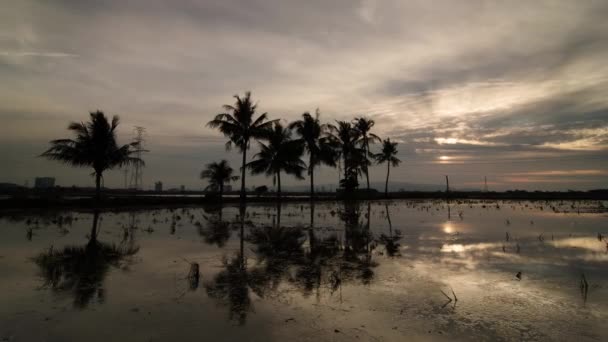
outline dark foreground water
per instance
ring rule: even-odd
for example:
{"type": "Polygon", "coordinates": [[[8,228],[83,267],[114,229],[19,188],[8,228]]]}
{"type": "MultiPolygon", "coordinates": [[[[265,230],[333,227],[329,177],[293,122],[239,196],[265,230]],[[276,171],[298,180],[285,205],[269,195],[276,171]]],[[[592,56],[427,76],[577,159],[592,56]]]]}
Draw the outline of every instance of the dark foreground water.
{"type": "Polygon", "coordinates": [[[608,339],[608,243],[608,217],[601,202],[501,202],[378,201],[357,203],[284,204],[281,209],[271,205],[250,205],[244,210],[237,207],[138,210],[131,212],[4,212],[0,218],[0,341],[337,341],[472,340],[604,341],[608,339]]]}

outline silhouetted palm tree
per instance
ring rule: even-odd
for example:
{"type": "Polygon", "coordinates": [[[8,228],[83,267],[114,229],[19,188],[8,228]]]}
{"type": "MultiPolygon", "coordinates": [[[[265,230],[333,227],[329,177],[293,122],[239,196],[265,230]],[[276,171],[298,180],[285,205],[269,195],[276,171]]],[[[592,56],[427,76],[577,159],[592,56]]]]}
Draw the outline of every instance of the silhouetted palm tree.
{"type": "Polygon", "coordinates": [[[138,142],[131,142],[130,144],[119,146],[116,140],[116,129],[119,123],[118,115],[113,117],[110,123],[102,111],[90,112],[90,121],[86,123],[82,122],[72,122],[67,128],[76,134],[76,139],[61,139],[50,141],[51,147],[40,156],[55,160],[74,166],[81,167],[93,167],[96,180],[96,199],[99,200],[101,188],[101,181],[104,171],[132,163],[144,163],[141,159],[132,156],[140,146],[138,142]]]}
{"type": "Polygon", "coordinates": [[[273,180],[277,185],[277,198],[280,199],[281,195],[281,179],[280,175],[281,171],[293,175],[299,179],[303,179],[302,173],[306,170],[306,164],[300,159],[304,151],[304,147],[299,140],[291,140],[291,132],[288,128],[284,128],[280,123],[275,123],[273,129],[267,133],[268,144],[260,143],[260,152],[254,156],[255,160],[246,165],[250,168],[253,174],[260,174],[264,173],[268,176],[274,176],[273,180]]]}
{"type": "Polygon", "coordinates": [[[374,156],[378,164],[387,163],[387,173],[385,185],[385,197],[388,197],[388,183],[390,172],[390,166],[396,167],[400,164],[401,160],[396,157],[398,152],[396,146],[397,148],[398,143],[391,142],[390,138],[383,141],[382,148],[381,152],[374,156]]]}
{"type": "Polygon", "coordinates": [[[359,142],[363,149],[365,157],[364,164],[362,165],[364,174],[366,175],[367,189],[369,192],[370,186],[369,177],[369,173],[368,168],[370,164],[369,157],[372,157],[372,154],[370,153],[369,144],[378,141],[382,141],[379,137],[371,132],[372,128],[375,124],[374,120],[363,117],[358,117],[360,118],[355,118],[353,125],[355,130],[359,131],[359,142]]]}
{"type": "Polygon", "coordinates": [[[310,194],[311,200],[314,196],[314,169],[317,165],[324,164],[330,166],[336,166],[336,154],[330,143],[329,139],[325,136],[328,131],[328,126],[320,123],[319,118],[320,114],[318,108],[314,117],[309,113],[302,113],[302,119],[289,124],[289,128],[294,130],[301,138],[309,155],[308,172],[310,179],[310,194]]]}
{"type": "Polygon", "coordinates": [[[358,181],[357,179],[361,171],[363,160],[365,158],[363,149],[360,148],[356,145],[360,138],[360,134],[358,130],[354,129],[352,123],[345,121],[336,121],[338,126],[329,125],[329,129],[331,133],[331,138],[332,144],[337,151],[339,156],[343,162],[343,166],[344,178],[340,181],[341,187],[348,191],[353,190],[358,186],[358,181]]]}
{"type": "Polygon", "coordinates": [[[224,184],[228,182],[238,180],[239,176],[233,176],[234,170],[231,168],[226,160],[221,160],[219,163],[215,162],[207,164],[205,168],[200,174],[201,179],[208,179],[209,183],[206,189],[211,189],[219,191],[220,199],[221,201],[223,194],[224,184]]]}
{"type": "Polygon", "coordinates": [[[263,138],[265,133],[271,126],[274,121],[267,121],[267,114],[263,113],[254,119],[256,113],[257,105],[252,103],[251,96],[251,92],[246,92],[245,96],[241,98],[237,95],[233,95],[236,100],[235,105],[224,105],[223,108],[228,112],[218,114],[214,119],[207,123],[207,127],[218,128],[220,132],[230,139],[226,144],[226,149],[230,150],[233,144],[237,146],[242,153],[241,184],[241,198],[243,201],[246,197],[245,181],[246,177],[245,169],[246,161],[246,153],[250,146],[250,140],[263,138]]]}

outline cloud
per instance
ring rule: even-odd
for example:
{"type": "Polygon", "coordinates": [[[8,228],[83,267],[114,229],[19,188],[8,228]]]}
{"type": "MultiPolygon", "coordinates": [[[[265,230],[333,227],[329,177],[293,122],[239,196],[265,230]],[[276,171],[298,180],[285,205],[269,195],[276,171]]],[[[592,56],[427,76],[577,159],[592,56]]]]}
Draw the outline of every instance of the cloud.
{"type": "MultiPolygon", "coordinates": [[[[376,133],[400,142],[399,151],[405,162],[390,175],[396,180],[431,183],[447,172],[463,183],[477,182],[481,173],[499,178],[503,173],[553,169],[607,169],[608,145],[608,72],[604,66],[607,56],[608,4],[602,2],[536,1],[523,6],[513,2],[446,1],[297,1],[272,0],[178,1],[44,1],[24,0],[7,3],[0,14],[0,121],[1,139],[15,145],[38,142],[41,150],[48,139],[64,135],[66,122],[85,119],[88,111],[99,109],[122,116],[121,134],[127,138],[133,125],[146,126],[157,150],[155,160],[175,160],[175,153],[183,148],[182,168],[193,167],[183,159],[215,158],[224,154],[221,135],[203,126],[236,94],[251,89],[262,111],[289,121],[320,106],[323,120],[347,119],[364,114],[376,119],[376,133]],[[440,155],[452,157],[450,163],[437,163],[440,155]]],[[[22,171],[0,172],[0,179],[18,174],[33,175],[34,162],[24,158],[18,166],[22,171]]],[[[594,176],[595,183],[579,182],[581,188],[604,185],[595,175],[579,175],[578,179],[594,176]]],[[[335,182],[333,171],[322,171],[320,182],[335,182]]],[[[172,177],[166,169],[154,177],[172,177]]],[[[373,176],[382,177],[383,170],[374,171],[373,176]]],[[[195,176],[184,184],[197,184],[195,176]]]]}
{"type": "Polygon", "coordinates": [[[76,54],[57,52],[18,52],[4,51],[0,51],[0,56],[9,57],[41,57],[58,58],[71,57],[69,58],[80,57],[76,54]]]}

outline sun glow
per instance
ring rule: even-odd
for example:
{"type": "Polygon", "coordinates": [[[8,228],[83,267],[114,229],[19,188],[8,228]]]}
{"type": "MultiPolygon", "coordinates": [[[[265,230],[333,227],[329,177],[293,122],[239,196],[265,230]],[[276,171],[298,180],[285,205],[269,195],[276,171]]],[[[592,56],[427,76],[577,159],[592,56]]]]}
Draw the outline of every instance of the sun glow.
{"type": "Polygon", "coordinates": [[[443,226],[443,231],[448,234],[450,234],[454,232],[454,229],[451,223],[450,222],[446,222],[443,226]]]}

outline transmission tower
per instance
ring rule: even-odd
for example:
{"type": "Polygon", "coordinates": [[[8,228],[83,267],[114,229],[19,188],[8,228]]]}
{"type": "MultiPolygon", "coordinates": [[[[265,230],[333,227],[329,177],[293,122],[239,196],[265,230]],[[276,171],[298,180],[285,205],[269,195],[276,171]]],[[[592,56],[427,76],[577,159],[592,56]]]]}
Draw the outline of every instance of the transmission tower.
{"type": "Polygon", "coordinates": [[[135,126],[134,130],[136,146],[135,154],[139,161],[135,162],[133,165],[133,169],[131,173],[131,177],[130,184],[129,188],[135,190],[143,190],[143,168],[142,153],[147,152],[144,148],[145,139],[145,135],[146,131],[144,127],[140,126],[135,126]]]}
{"type": "Polygon", "coordinates": [[[488,177],[484,176],[484,187],[483,192],[488,192],[487,178],[488,177]]]}

